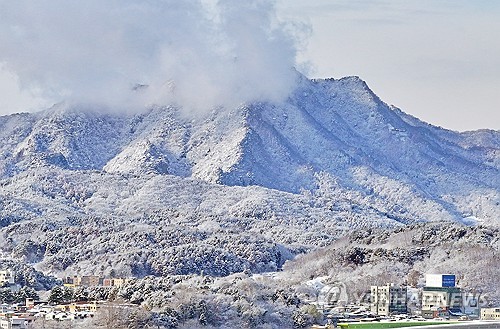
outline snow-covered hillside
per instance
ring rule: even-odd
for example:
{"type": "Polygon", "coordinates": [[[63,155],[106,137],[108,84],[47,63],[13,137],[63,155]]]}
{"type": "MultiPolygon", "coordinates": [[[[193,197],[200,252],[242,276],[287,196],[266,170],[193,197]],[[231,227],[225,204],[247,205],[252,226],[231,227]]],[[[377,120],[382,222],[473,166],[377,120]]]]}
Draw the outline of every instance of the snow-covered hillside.
{"type": "Polygon", "coordinates": [[[309,80],[302,77],[294,93],[282,104],[259,103],[247,104],[234,109],[214,109],[204,116],[190,117],[175,107],[155,107],[143,113],[122,113],[57,106],[44,112],[0,117],[0,220],[4,252],[11,253],[55,271],[97,271],[103,262],[133,274],[197,273],[201,270],[220,275],[249,268],[256,271],[275,269],[295,253],[327,244],[353,228],[390,227],[425,221],[451,221],[473,224],[500,225],[500,132],[486,131],[459,133],[428,125],[383,102],[357,77],[321,80],[309,80]],[[228,264],[227,272],[206,267],[206,257],[228,264]],[[180,262],[190,254],[192,262],[180,262]]]}

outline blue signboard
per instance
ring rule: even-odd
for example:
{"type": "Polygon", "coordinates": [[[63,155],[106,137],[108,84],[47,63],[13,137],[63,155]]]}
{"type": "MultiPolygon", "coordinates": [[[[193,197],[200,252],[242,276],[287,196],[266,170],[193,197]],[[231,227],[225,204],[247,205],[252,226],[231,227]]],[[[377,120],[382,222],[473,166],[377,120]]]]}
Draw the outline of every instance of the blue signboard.
{"type": "Polygon", "coordinates": [[[455,275],[442,275],[442,287],[455,287],[456,282],[455,275]]]}

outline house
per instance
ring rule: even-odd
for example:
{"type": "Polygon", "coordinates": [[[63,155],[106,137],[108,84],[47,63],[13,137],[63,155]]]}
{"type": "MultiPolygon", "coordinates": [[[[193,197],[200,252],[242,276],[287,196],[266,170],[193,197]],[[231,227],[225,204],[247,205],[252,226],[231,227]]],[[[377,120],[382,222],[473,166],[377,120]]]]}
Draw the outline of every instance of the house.
{"type": "Polygon", "coordinates": [[[103,286],[108,287],[116,286],[118,287],[122,286],[131,280],[132,279],[126,278],[105,278],[107,279],[103,279],[103,286]]]}
{"type": "Polygon", "coordinates": [[[72,313],[85,312],[95,313],[97,310],[98,306],[97,302],[93,301],[94,302],[76,302],[65,304],[61,304],[54,307],[55,310],[62,312],[72,313]]]}
{"type": "Polygon", "coordinates": [[[14,285],[15,284],[14,279],[14,271],[10,270],[11,269],[8,269],[4,270],[0,270],[0,286],[10,285],[14,285]]]}
{"type": "Polygon", "coordinates": [[[25,301],[25,305],[27,309],[33,309],[35,305],[35,300],[32,298],[26,298],[25,301]]]}
{"type": "Polygon", "coordinates": [[[98,276],[82,276],[81,279],[81,285],[84,286],[97,286],[102,285],[102,278],[98,276]]]}
{"type": "Polygon", "coordinates": [[[14,328],[19,329],[25,329],[29,328],[30,322],[31,324],[34,320],[35,319],[31,316],[22,314],[7,314],[0,316],[0,328],[3,329],[10,329],[14,328]]]}
{"type": "Polygon", "coordinates": [[[481,311],[481,320],[495,320],[500,321],[500,308],[482,308],[481,311]]]}
{"type": "Polygon", "coordinates": [[[71,277],[66,277],[62,279],[64,287],[73,287],[80,286],[81,284],[81,277],[75,276],[71,277]]]}

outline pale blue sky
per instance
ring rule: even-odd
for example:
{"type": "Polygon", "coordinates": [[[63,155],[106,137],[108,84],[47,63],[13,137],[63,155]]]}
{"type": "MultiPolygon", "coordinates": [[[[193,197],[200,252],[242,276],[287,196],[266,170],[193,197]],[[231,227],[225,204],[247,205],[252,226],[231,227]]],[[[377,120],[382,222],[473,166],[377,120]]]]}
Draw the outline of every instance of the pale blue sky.
{"type": "Polygon", "coordinates": [[[278,15],[283,19],[293,19],[305,22],[313,28],[308,43],[299,60],[311,64],[310,77],[340,77],[348,75],[359,75],[385,102],[396,105],[411,114],[433,124],[456,130],[467,130],[483,128],[500,129],[500,1],[474,0],[403,0],[399,1],[369,0],[278,0],[278,15]]]}

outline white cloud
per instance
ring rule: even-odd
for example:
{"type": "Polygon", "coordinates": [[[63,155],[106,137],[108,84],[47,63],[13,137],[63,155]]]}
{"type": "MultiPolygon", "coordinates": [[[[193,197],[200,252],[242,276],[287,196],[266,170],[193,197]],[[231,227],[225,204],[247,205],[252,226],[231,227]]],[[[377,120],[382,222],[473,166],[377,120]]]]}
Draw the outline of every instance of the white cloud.
{"type": "MultiPolygon", "coordinates": [[[[15,89],[17,83],[12,74],[17,75],[22,91],[17,93],[25,100],[37,89],[45,99],[53,102],[66,101],[117,107],[138,107],[153,103],[177,103],[189,109],[205,109],[220,105],[233,106],[241,102],[258,99],[279,100],[285,98],[293,86],[296,50],[295,39],[276,18],[273,1],[263,0],[242,1],[226,0],[216,2],[207,0],[147,0],[143,1],[123,0],[88,0],[84,1],[68,0],[0,0],[0,60],[11,73],[0,73],[0,92],[5,96],[7,89],[15,89]],[[135,84],[143,84],[151,87],[132,91],[135,84]]],[[[7,96],[0,100],[0,111],[11,109],[17,98],[7,96]]]]}
{"type": "Polygon", "coordinates": [[[0,115],[3,113],[11,113],[25,111],[32,111],[49,105],[45,101],[39,94],[39,90],[33,89],[30,90],[21,88],[17,75],[4,68],[4,63],[0,63],[0,115]]]}

